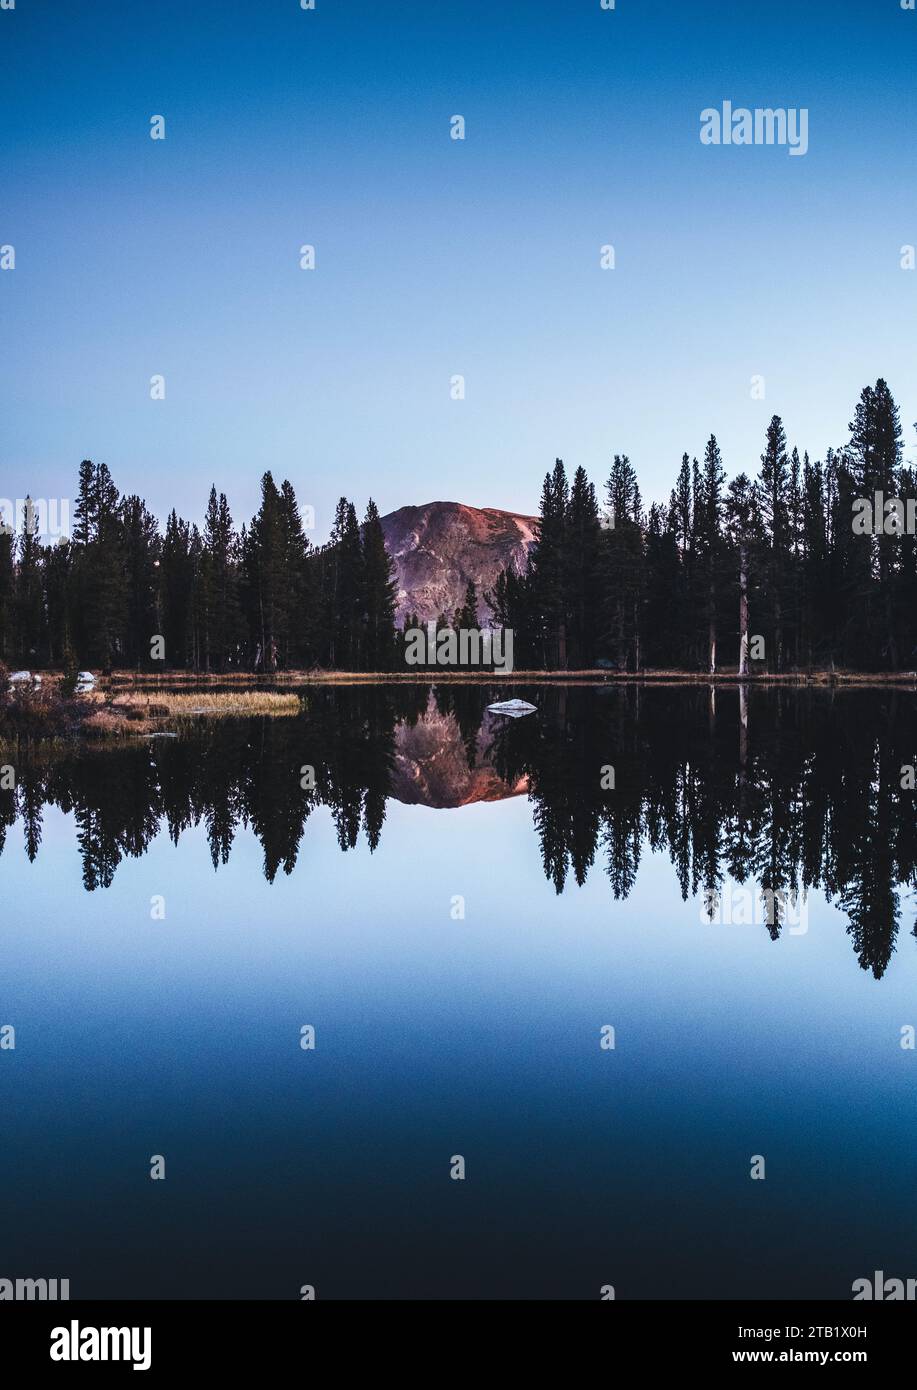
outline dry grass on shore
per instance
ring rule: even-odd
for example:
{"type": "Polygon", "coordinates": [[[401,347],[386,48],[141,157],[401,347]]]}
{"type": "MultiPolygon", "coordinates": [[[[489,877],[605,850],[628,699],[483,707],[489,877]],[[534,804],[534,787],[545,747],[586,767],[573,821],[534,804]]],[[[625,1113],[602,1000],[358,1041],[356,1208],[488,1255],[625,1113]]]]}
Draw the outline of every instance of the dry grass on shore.
{"type": "Polygon", "coordinates": [[[149,690],[144,693],[119,693],[107,696],[104,692],[94,692],[85,698],[93,708],[83,721],[82,730],[90,736],[105,738],[161,732],[167,724],[202,717],[296,716],[301,708],[297,694],[257,690],[176,692],[168,690],[149,690]]]}
{"type": "Polygon", "coordinates": [[[296,693],[257,690],[181,692],[162,690],[155,692],[155,698],[138,695],[116,695],[112,702],[112,709],[126,708],[143,710],[149,708],[165,711],[161,717],[179,717],[237,715],[241,716],[272,715],[297,715],[300,709],[300,700],[296,693]]]}

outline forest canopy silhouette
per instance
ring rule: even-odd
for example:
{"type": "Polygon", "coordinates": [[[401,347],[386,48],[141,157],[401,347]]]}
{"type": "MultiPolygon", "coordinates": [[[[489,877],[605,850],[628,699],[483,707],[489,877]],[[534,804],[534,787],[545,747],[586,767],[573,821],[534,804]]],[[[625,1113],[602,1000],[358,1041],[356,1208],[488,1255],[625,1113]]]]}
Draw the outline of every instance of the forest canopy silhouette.
{"type": "MultiPolygon", "coordinates": [[[[917,644],[917,539],[912,530],[878,525],[865,534],[854,526],[858,502],[917,497],[916,470],[903,464],[900,412],[882,379],[860,392],[845,444],[816,459],[788,444],[783,422],[776,414],[768,424],[757,471],[728,476],[716,437],[711,435],[700,459],[684,453],[668,501],[645,507],[636,471],[627,455],[614,455],[602,503],[582,466],[569,478],[560,458],[543,480],[537,535],[524,572],[506,568],[486,594],[471,581],[458,611],[440,615],[438,626],[508,628],[514,632],[516,669],[590,669],[773,672],[835,667],[867,671],[913,669],[917,644]]],[[[315,668],[383,672],[404,666],[404,636],[396,627],[394,571],[376,504],[370,499],[361,522],[353,502],[340,498],[327,544],[309,542],[293,485],[264,472],[258,514],[237,530],[226,495],[211,488],[202,528],[170,512],[163,531],[140,495],[121,495],[106,463],[80,463],[72,536],[48,545],[38,533],[38,516],[14,532],[8,517],[0,535],[0,662],[22,667],[261,672],[315,668]]]]}

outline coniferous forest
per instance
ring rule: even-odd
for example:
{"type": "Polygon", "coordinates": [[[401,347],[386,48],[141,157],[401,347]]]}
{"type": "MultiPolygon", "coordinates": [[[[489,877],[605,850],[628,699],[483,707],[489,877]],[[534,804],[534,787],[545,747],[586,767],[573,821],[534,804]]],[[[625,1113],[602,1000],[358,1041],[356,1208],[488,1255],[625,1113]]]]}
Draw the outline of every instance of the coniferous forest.
{"type": "Polygon", "coordinates": [[[768,425],[757,473],[739,472],[730,482],[716,437],[711,434],[700,460],[684,454],[667,503],[644,506],[636,470],[627,456],[615,455],[605,487],[604,510],[582,467],[569,480],[561,459],[545,477],[541,494],[539,540],[526,575],[503,572],[492,600],[498,620],[516,633],[516,663],[520,668],[577,669],[607,661],[626,671],[654,668],[747,672],[840,667],[863,670],[913,669],[917,639],[917,537],[886,525],[891,534],[858,534],[854,526],[856,498],[913,498],[917,493],[915,470],[902,464],[902,433],[898,409],[884,379],[861,392],[844,448],[829,448],[821,461],[789,447],[782,419],[775,415],[768,425]]]}
{"type": "MultiPolygon", "coordinates": [[[[860,393],[845,443],[816,459],[789,444],[781,417],[770,419],[757,468],[728,476],[716,437],[711,435],[700,459],[684,453],[667,502],[645,506],[636,470],[627,455],[615,455],[601,499],[581,466],[569,478],[560,459],[542,483],[538,533],[525,573],[505,569],[490,592],[478,595],[473,582],[459,611],[439,618],[439,625],[489,625],[513,629],[516,669],[590,669],[773,672],[832,667],[895,671],[917,665],[917,536],[900,525],[857,534],[854,502],[881,493],[885,499],[917,497],[916,470],[903,464],[899,411],[884,379],[860,393]]],[[[259,513],[237,529],[226,496],[212,487],[201,528],[171,512],[162,528],[139,495],[121,495],[106,463],[80,464],[72,537],[43,545],[37,517],[16,535],[7,523],[0,535],[0,660],[10,666],[225,672],[313,669],[384,671],[403,666],[402,635],[395,626],[395,583],[377,508],[371,499],[361,523],[353,503],[341,497],[327,545],[309,543],[293,486],[263,474],[259,513]]]]}
{"type": "Polygon", "coordinates": [[[112,669],[269,672],[319,665],[348,670],[389,670],[396,655],[392,569],[375,504],[370,500],[361,525],[352,502],[339,500],[329,544],[317,549],[306,538],[296,494],[287,480],[278,488],[270,471],[261,478],[261,509],[237,531],[226,496],[211,488],[202,529],[171,512],[162,531],[141,497],[121,495],[106,464],[84,460],[80,466],[72,538],[43,546],[27,526],[22,535],[0,534],[0,661],[23,666],[85,666],[112,669]]]}

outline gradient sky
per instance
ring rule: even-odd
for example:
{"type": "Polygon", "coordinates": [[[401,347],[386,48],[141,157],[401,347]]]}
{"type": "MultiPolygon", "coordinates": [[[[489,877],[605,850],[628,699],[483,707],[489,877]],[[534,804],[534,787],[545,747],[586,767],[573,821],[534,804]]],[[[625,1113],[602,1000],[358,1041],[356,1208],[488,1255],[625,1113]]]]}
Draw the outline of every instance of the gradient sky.
{"type": "Polygon", "coordinates": [[[16,271],[0,273],[0,496],[72,496],[80,458],[106,460],[123,491],[139,491],[161,518],[171,506],[199,521],[212,480],[227,492],[239,523],[255,511],[262,470],[290,477],[324,540],[336,496],[374,497],[382,511],[437,498],[534,511],[542,476],[557,454],[601,484],[614,451],[630,453],[647,499],[667,497],[683,449],[698,454],[715,430],[729,471],[756,470],[767,419],[780,412],[791,441],[817,455],[844,441],[859,388],[884,374],[899,402],[911,457],[917,416],[917,273],[899,269],[900,246],[917,242],[917,16],[891,0],[771,0],[764,6],[725,0],[623,0],[609,13],[595,0],[468,0],[455,4],[319,0],[313,13],[292,0],[20,1],[0,16],[0,242],[16,245],[16,271]],[[809,108],[809,151],[701,146],[699,112],[728,99],[736,105],[809,108]],[[468,122],[465,142],[449,139],[449,118],[459,112],[468,122]],[[317,270],[299,269],[299,245],[316,245],[317,270]],[[149,139],[151,115],[166,116],[166,141],[149,139]],[[617,269],[599,269],[601,244],[615,245],[617,269]],[[149,400],[152,374],[165,374],[166,400],[149,400]],[[452,374],[466,376],[466,400],[449,399],[452,374]],[[766,377],[766,400],[750,399],[751,375],[766,377]]]}

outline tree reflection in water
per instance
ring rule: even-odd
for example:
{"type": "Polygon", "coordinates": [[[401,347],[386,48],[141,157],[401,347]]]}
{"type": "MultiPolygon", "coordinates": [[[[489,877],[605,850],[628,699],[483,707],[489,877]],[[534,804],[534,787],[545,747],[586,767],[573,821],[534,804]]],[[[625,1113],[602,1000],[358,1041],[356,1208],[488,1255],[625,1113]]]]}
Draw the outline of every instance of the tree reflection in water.
{"type": "MultiPolygon", "coordinates": [[[[17,821],[21,821],[29,860],[41,855],[43,807],[53,805],[73,814],[87,891],[109,886],[123,857],[140,857],[164,828],[175,843],[187,828],[204,824],[215,869],[227,862],[238,827],[250,827],[263,847],[265,877],[293,873],[309,817],[320,806],[330,808],[341,850],[355,848],[362,834],[372,851],[382,836],[388,799],[440,808],[527,794],[546,876],[559,894],[583,882],[599,861],[616,899],[628,898],[645,848],[668,852],[683,897],[717,898],[729,878],[779,896],[818,888],[844,912],[860,967],[881,978],[895,948],[904,891],[917,886],[917,814],[903,769],[915,764],[917,722],[913,694],[894,690],[759,689],[610,685],[597,689],[558,684],[494,689],[474,684],[433,686],[313,687],[305,694],[300,717],[199,721],[177,739],[139,740],[127,746],[79,749],[18,763],[16,788],[0,790],[0,853],[17,821]],[[511,695],[532,700],[539,712],[519,721],[487,714],[488,703],[511,695]]],[[[764,928],[777,939],[785,928],[779,917],[764,928]]]]}

